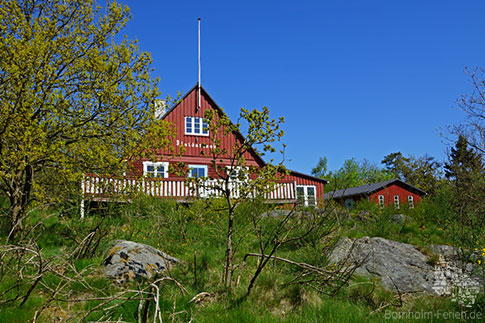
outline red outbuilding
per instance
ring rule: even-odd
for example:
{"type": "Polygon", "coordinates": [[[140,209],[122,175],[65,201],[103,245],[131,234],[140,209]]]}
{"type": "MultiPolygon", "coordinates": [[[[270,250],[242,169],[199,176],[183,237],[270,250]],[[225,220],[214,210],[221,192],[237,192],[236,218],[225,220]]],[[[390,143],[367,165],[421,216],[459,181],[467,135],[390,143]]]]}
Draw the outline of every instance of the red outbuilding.
{"type": "Polygon", "coordinates": [[[357,201],[365,199],[374,202],[382,207],[387,206],[393,206],[398,209],[403,205],[405,205],[410,208],[413,208],[421,202],[423,196],[427,194],[426,192],[417,188],[398,179],[386,181],[339,190],[335,191],[331,191],[325,194],[325,199],[332,199],[340,203],[344,203],[349,209],[357,201]]]}
{"type": "MultiPolygon", "coordinates": [[[[82,184],[85,200],[103,200],[127,190],[135,190],[142,191],[149,195],[160,197],[172,197],[179,201],[187,201],[192,198],[212,196],[215,192],[203,188],[193,189],[186,180],[189,176],[194,176],[207,178],[208,183],[216,178],[215,170],[212,166],[213,159],[210,153],[213,142],[205,114],[208,109],[215,109],[219,115],[223,113],[221,109],[202,87],[196,85],[172,107],[166,110],[162,108],[157,111],[158,117],[174,125],[176,132],[172,145],[179,153],[175,158],[172,150],[160,151],[154,160],[146,159],[131,161],[136,173],[120,178],[107,177],[96,174],[85,174],[85,178],[82,184]],[[170,172],[170,163],[184,163],[190,169],[186,177],[177,176],[170,172]]],[[[295,203],[299,200],[302,205],[309,206],[322,205],[324,198],[324,184],[329,183],[326,180],[291,170],[288,175],[281,175],[274,190],[266,195],[267,200],[276,203],[295,203]]],[[[216,135],[220,142],[221,148],[231,150],[237,140],[244,140],[240,133],[233,133],[225,134],[220,130],[216,135]]],[[[248,150],[244,157],[248,166],[263,167],[266,162],[253,150],[248,150]]],[[[222,156],[216,160],[219,165],[230,165],[230,159],[222,156]]]]}

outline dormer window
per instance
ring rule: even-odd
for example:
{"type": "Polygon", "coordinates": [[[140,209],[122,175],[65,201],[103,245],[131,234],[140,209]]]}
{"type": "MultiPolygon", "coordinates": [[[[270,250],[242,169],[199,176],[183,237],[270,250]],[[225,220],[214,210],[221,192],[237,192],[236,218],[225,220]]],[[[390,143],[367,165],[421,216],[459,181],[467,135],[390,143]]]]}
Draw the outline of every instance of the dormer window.
{"type": "Polygon", "coordinates": [[[206,119],[204,118],[198,117],[194,117],[186,116],[185,119],[185,134],[188,135],[195,135],[208,136],[209,134],[209,127],[206,119]]]}

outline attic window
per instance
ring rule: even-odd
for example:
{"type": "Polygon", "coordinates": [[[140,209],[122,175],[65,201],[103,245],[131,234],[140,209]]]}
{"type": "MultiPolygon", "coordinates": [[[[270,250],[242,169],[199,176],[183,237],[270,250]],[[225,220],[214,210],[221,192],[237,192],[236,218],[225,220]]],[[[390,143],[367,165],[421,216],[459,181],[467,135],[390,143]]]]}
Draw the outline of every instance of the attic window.
{"type": "Polygon", "coordinates": [[[198,117],[194,117],[186,116],[185,119],[185,134],[188,135],[195,135],[208,136],[209,134],[209,129],[207,121],[205,118],[198,117]]]}

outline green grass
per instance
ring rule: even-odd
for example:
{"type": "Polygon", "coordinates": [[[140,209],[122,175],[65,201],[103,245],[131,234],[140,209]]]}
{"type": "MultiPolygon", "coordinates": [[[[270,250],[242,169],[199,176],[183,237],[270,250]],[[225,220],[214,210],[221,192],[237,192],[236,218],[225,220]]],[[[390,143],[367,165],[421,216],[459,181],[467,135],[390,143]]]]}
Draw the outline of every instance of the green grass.
{"type": "MultiPolygon", "coordinates": [[[[130,204],[114,205],[104,209],[102,214],[91,214],[83,219],[62,211],[36,209],[29,219],[29,226],[43,222],[32,231],[45,258],[55,265],[72,253],[82,239],[99,225],[99,231],[104,237],[88,257],[72,260],[73,267],[65,267],[65,277],[81,276],[69,283],[58,297],[65,301],[53,301],[38,319],[39,323],[60,320],[77,322],[94,307],[102,303],[102,298],[118,293],[127,288],[135,290],[146,285],[146,282],[133,282],[127,286],[118,286],[103,276],[101,262],[113,240],[126,239],[151,245],[183,261],[169,273],[187,289],[183,294],[174,283],[166,281],[160,286],[162,315],[164,322],[185,322],[191,319],[195,322],[385,322],[387,313],[430,311],[455,311],[461,309],[448,298],[406,296],[399,308],[396,295],[379,287],[375,287],[363,277],[355,277],[333,297],[304,285],[291,283],[295,276],[303,272],[300,268],[284,263],[271,261],[258,278],[250,297],[244,297],[250,280],[256,268],[257,258],[249,257],[243,271],[235,267],[234,278],[240,276],[239,286],[234,283],[231,293],[221,286],[225,247],[226,220],[223,212],[213,211],[221,208],[221,201],[197,201],[187,206],[168,201],[140,198],[130,204]],[[210,292],[210,297],[197,305],[189,301],[199,292],[210,292]],[[94,300],[78,302],[79,297],[94,300]]],[[[326,252],[331,245],[342,236],[356,237],[377,236],[423,246],[431,243],[450,244],[449,231],[435,219],[436,213],[428,222],[421,209],[398,211],[413,219],[410,223],[398,224],[392,222],[393,209],[381,210],[371,205],[360,204],[352,213],[351,219],[336,226],[330,235],[322,236],[315,232],[302,239],[283,246],[278,250],[278,256],[319,266],[326,267],[326,252]],[[363,221],[357,216],[360,211],[369,211],[369,219],[363,221]]],[[[19,300],[0,306],[0,322],[25,322],[31,320],[34,314],[47,300],[62,279],[54,274],[46,274],[29,299],[19,310],[19,300]]],[[[257,231],[252,227],[251,214],[261,214],[268,205],[254,203],[243,205],[237,209],[234,226],[235,264],[239,266],[245,253],[258,251],[257,231]]],[[[121,304],[118,299],[99,308],[113,307],[110,311],[96,310],[85,319],[95,321],[102,318],[119,319],[136,323],[139,303],[135,299],[121,304]]],[[[269,238],[280,221],[275,218],[266,218],[256,224],[264,238],[269,238]]],[[[7,268],[5,277],[0,277],[0,293],[13,284],[18,273],[7,268]]],[[[305,218],[294,222],[296,236],[307,224],[305,218]]],[[[482,310],[484,302],[480,296],[475,309],[482,310]]],[[[153,302],[149,311],[154,312],[153,302]]],[[[15,295],[13,291],[4,297],[15,295]]],[[[22,286],[24,293],[28,286],[22,286]]]]}

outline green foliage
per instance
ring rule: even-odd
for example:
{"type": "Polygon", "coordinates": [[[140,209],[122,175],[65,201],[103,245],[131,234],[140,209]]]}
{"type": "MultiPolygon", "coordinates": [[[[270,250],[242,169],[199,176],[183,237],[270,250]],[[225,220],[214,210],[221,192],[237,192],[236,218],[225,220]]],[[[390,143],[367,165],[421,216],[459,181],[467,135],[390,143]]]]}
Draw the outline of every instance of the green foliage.
{"type": "Polygon", "coordinates": [[[470,252],[464,250],[473,250],[477,245],[482,245],[485,240],[484,229],[485,231],[485,169],[482,158],[478,152],[472,148],[469,148],[468,141],[465,136],[460,135],[456,143],[455,147],[452,147],[449,155],[449,160],[445,165],[445,175],[450,181],[448,188],[449,196],[448,205],[453,211],[452,213],[448,212],[447,223],[453,229],[454,245],[461,247],[466,258],[470,256],[470,252]]]}
{"type": "Polygon", "coordinates": [[[45,201],[59,200],[78,190],[78,184],[83,173],[96,172],[116,174],[124,167],[123,160],[141,152],[150,153],[141,143],[152,142],[149,138],[157,136],[157,144],[153,149],[170,142],[170,131],[168,125],[155,120],[152,101],[158,94],[155,80],[150,77],[151,59],[149,54],[139,51],[137,43],[126,38],[119,40],[117,35],[130,18],[129,9],[114,2],[108,2],[105,8],[97,7],[94,0],[80,1],[46,0],[40,1],[15,0],[5,2],[0,9],[0,144],[0,189],[10,200],[10,224],[17,231],[21,230],[22,220],[27,207],[34,199],[45,201]]]}
{"type": "Polygon", "coordinates": [[[331,174],[328,173],[328,161],[327,157],[323,156],[325,157],[320,157],[319,160],[314,168],[312,168],[312,175],[322,178],[325,178],[330,176],[331,174]]]}
{"type": "MultiPolygon", "coordinates": [[[[242,299],[252,274],[257,266],[257,258],[248,259],[240,275],[240,284],[233,286],[232,295],[220,287],[220,269],[224,264],[225,238],[221,233],[227,222],[224,211],[219,211],[224,204],[222,200],[200,201],[184,206],[169,200],[140,197],[130,203],[104,209],[103,214],[91,214],[83,220],[50,210],[37,210],[29,219],[28,224],[39,224],[33,233],[45,250],[45,255],[55,267],[62,257],[70,254],[78,245],[74,238],[81,240],[102,220],[101,228],[107,235],[94,255],[73,261],[76,271],[84,271],[83,280],[74,280],[65,291],[56,296],[61,299],[93,298],[114,295],[122,290],[101,274],[102,259],[112,240],[127,239],[156,247],[182,260],[181,264],[169,272],[189,291],[184,296],[176,286],[167,283],[161,286],[162,299],[160,303],[163,321],[173,321],[220,322],[246,321],[263,322],[304,322],[309,320],[347,322],[384,321],[384,311],[369,314],[388,302],[397,303],[396,295],[378,287],[374,290],[372,282],[359,277],[354,278],[336,295],[331,297],[317,292],[304,284],[291,283],[301,270],[287,264],[271,261],[259,277],[250,297],[242,299]],[[211,296],[199,304],[189,302],[191,298],[201,292],[209,292],[211,296]],[[62,232],[53,240],[56,231],[62,232]],[[197,284],[193,283],[196,270],[197,284]]],[[[420,206],[413,210],[402,209],[398,211],[410,217],[414,221],[408,224],[395,224],[389,218],[397,211],[392,208],[379,209],[374,203],[357,203],[350,219],[329,237],[312,236],[280,248],[277,255],[284,258],[325,267],[327,246],[341,236],[379,236],[418,245],[450,243],[450,232],[445,224],[433,227],[434,219],[421,216],[420,206]],[[363,211],[368,212],[365,220],[358,215],[363,211]]],[[[257,233],[246,224],[256,215],[272,208],[267,203],[239,203],[235,211],[234,257],[235,275],[239,275],[243,255],[258,250],[257,233]]],[[[48,288],[56,287],[62,277],[50,274],[45,276],[25,305],[20,310],[17,302],[0,305],[0,321],[23,322],[31,320],[35,312],[47,301],[50,292],[48,288]]],[[[70,303],[65,301],[51,303],[38,320],[44,322],[60,320],[77,321],[95,306],[102,304],[102,299],[70,303]]],[[[95,321],[107,314],[114,320],[137,321],[138,299],[125,302],[118,300],[109,303],[90,314],[85,320],[95,321]],[[122,304],[105,313],[102,308],[122,304]]],[[[446,298],[423,297],[419,298],[407,298],[402,307],[388,306],[389,311],[456,310],[456,305],[446,298]]],[[[278,223],[278,218],[266,217],[258,219],[262,234],[269,237],[278,223]]],[[[9,272],[0,282],[0,293],[15,280],[16,276],[9,272]]],[[[438,207],[439,199],[425,202],[421,205],[429,210],[438,207]]],[[[309,217],[295,218],[295,225],[306,227],[309,217]]],[[[137,289],[135,283],[124,288],[137,289]]],[[[72,276],[73,272],[67,270],[64,274],[72,276]]]]}
{"type": "Polygon", "coordinates": [[[345,160],[343,165],[337,170],[332,172],[332,171],[327,172],[327,157],[320,158],[320,159],[315,168],[312,169],[312,174],[319,177],[327,179],[330,183],[325,186],[326,192],[331,191],[369,184],[383,181],[393,179],[393,177],[391,173],[378,167],[378,166],[366,160],[358,161],[354,158],[345,160]]]}
{"type": "Polygon", "coordinates": [[[465,136],[460,135],[456,143],[455,147],[452,147],[449,156],[449,162],[444,164],[446,178],[450,179],[458,185],[457,186],[470,184],[474,177],[478,175],[483,175],[484,167],[481,156],[472,148],[468,148],[468,142],[465,136]]]}
{"type": "Polygon", "coordinates": [[[402,180],[407,183],[423,190],[429,193],[433,193],[438,186],[441,175],[441,171],[440,170],[441,164],[432,157],[426,154],[422,156],[418,157],[411,156],[407,157],[403,156],[401,152],[392,153],[385,156],[381,163],[385,165],[387,170],[394,175],[394,177],[402,180]]]}

